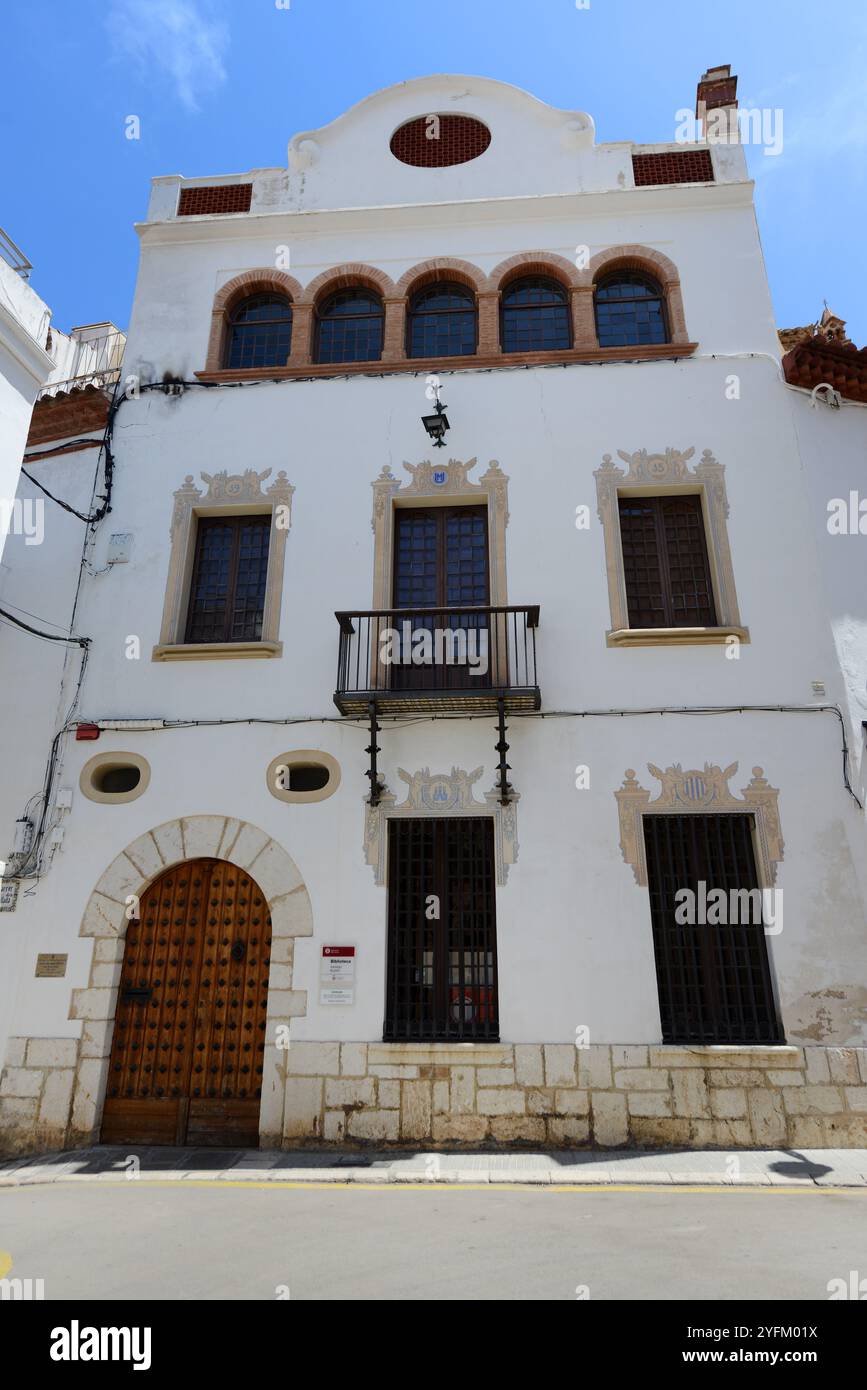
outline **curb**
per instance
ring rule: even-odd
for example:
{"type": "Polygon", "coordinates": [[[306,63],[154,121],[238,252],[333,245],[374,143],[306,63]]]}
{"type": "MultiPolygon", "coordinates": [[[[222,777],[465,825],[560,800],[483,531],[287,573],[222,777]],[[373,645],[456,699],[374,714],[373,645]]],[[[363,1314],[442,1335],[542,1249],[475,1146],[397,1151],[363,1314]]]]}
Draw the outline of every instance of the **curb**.
{"type": "Polygon", "coordinates": [[[287,1169],[281,1170],[205,1170],[144,1171],[131,1178],[119,1173],[87,1174],[70,1173],[0,1177],[0,1189],[67,1184],[122,1185],[128,1183],[266,1187],[271,1186],[314,1187],[356,1186],[432,1188],[440,1187],[549,1188],[571,1190],[622,1190],[696,1188],[763,1191],[808,1190],[823,1192],[867,1190],[867,1181],[820,1182],[808,1177],[791,1177],[754,1173],[736,1180],[716,1172],[676,1175],[665,1171],[625,1175],[618,1180],[606,1174],[566,1175],[559,1171],[543,1170],[537,1172],[460,1170],[428,1177],[422,1172],[390,1172],[346,1169],[334,1170],[287,1169]]]}

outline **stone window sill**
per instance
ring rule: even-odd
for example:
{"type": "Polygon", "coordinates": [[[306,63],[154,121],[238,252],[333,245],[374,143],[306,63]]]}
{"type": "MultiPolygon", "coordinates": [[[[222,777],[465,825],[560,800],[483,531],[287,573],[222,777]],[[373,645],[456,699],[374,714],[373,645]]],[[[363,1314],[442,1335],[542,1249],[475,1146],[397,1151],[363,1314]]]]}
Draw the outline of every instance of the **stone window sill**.
{"type": "Polygon", "coordinates": [[[692,356],[698,343],[666,343],[660,344],[602,349],[594,345],[566,350],[522,353],[502,353],[466,356],[401,359],[397,361],[370,361],[335,364],[310,363],[283,367],[206,370],[195,372],[196,379],[205,382],[224,382],[341,377],[358,374],[425,374],[435,369],[450,370],[467,370],[496,367],[546,365],[564,365],[583,362],[597,363],[627,361],[663,360],[692,356]]]}
{"type": "Polygon", "coordinates": [[[716,627],[692,627],[617,629],[607,633],[606,642],[609,647],[624,647],[680,645],[702,645],[723,644],[731,637],[736,637],[745,644],[750,642],[749,629],[734,625],[725,625],[716,627]]]}
{"type": "Polygon", "coordinates": [[[424,1042],[381,1042],[368,1044],[368,1065],[459,1065],[464,1064],[506,1066],[512,1061],[513,1046],[494,1042],[474,1041],[461,1043],[457,1042],[428,1043],[424,1042]]]}
{"type": "Polygon", "coordinates": [[[153,648],[152,657],[153,661],[242,659],[268,659],[282,656],[283,644],[279,642],[263,641],[249,642],[158,644],[153,648]]]}
{"type": "Polygon", "coordinates": [[[651,1065],[673,1067],[695,1066],[737,1068],[743,1066],[750,1068],[760,1067],[779,1068],[802,1066],[800,1047],[784,1044],[682,1045],[659,1044],[651,1046],[651,1065]]]}

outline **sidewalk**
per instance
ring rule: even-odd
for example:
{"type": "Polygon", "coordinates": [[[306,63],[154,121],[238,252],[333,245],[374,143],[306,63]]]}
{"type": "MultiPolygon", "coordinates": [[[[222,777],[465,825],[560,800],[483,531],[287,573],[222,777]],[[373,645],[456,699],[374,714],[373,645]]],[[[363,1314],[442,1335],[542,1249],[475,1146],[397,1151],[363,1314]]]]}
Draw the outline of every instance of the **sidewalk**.
{"type": "Polygon", "coordinates": [[[588,1151],[515,1152],[493,1151],[276,1151],[180,1148],[99,1147],[12,1159],[0,1165],[0,1187],[63,1182],[123,1181],[134,1173],[138,1179],[167,1181],[397,1184],[404,1183],[631,1186],[639,1184],[677,1186],[867,1187],[867,1149],[766,1150],[588,1151]]]}

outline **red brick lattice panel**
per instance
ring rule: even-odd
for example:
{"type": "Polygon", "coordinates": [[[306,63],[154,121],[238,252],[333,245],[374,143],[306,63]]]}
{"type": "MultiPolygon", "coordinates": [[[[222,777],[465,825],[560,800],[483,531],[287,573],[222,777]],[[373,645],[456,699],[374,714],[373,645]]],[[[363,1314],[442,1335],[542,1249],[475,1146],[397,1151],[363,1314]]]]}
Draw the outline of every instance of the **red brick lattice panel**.
{"type": "Polygon", "coordinates": [[[633,155],[632,160],[635,186],[643,186],[688,183],[703,183],[715,181],[710,150],[692,150],[658,154],[633,155]]]}
{"type": "Polygon", "coordinates": [[[249,211],[251,205],[252,183],[188,187],[181,190],[178,208],[178,216],[226,214],[249,211]]]}
{"type": "Polygon", "coordinates": [[[491,141],[491,132],[482,122],[470,117],[452,114],[420,116],[399,128],[391,138],[390,151],[403,163],[417,167],[448,167],[476,159],[487,150],[491,141]]]}

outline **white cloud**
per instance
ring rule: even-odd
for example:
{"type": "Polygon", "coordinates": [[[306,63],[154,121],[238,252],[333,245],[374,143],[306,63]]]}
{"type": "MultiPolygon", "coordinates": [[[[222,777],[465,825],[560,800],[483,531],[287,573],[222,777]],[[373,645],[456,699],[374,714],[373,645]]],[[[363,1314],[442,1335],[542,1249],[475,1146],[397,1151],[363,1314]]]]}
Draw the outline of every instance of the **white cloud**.
{"type": "Polygon", "coordinates": [[[220,20],[209,17],[203,10],[201,0],[112,0],[106,23],[117,59],[131,61],[146,77],[157,69],[170,78],[183,105],[190,111],[199,110],[199,98],[220,86],[226,77],[223,61],[229,42],[228,27],[220,20]]]}

